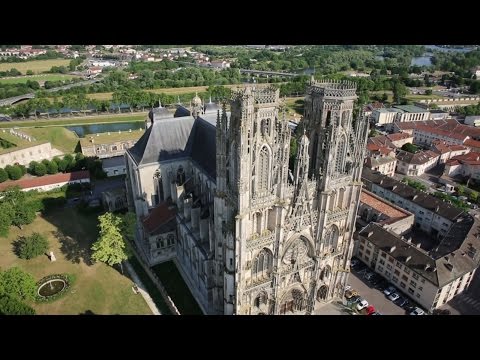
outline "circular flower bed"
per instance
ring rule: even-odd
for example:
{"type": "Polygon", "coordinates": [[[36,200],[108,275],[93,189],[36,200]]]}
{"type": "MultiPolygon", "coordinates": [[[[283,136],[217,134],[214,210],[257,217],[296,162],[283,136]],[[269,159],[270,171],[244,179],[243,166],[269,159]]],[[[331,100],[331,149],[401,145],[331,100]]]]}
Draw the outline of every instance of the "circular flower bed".
{"type": "Polygon", "coordinates": [[[55,275],[50,275],[43,278],[37,282],[38,289],[36,295],[36,300],[43,302],[55,300],[64,294],[71,284],[71,279],[69,275],[61,274],[53,274],[55,275]]]}

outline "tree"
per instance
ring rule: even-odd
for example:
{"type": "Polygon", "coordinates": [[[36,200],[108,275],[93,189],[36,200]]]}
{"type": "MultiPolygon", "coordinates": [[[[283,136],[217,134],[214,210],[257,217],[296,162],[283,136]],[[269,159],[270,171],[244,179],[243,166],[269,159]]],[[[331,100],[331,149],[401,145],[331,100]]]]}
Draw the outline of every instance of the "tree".
{"type": "Polygon", "coordinates": [[[403,150],[411,153],[415,153],[419,150],[418,147],[411,143],[406,143],[400,148],[403,150]]]}
{"type": "Polygon", "coordinates": [[[6,171],[2,168],[0,168],[0,183],[1,183],[7,180],[8,179],[8,175],[6,171]]]}
{"type": "Polygon", "coordinates": [[[121,218],[109,212],[98,217],[100,230],[98,240],[91,246],[92,251],[93,249],[92,260],[104,262],[111,266],[116,264],[120,264],[123,270],[122,262],[128,258],[127,249],[127,245],[121,232],[122,222],[121,218]]]}
{"type": "Polygon", "coordinates": [[[426,91],[425,89],[425,94],[428,95],[432,95],[432,90],[431,89],[427,89],[426,91]]]}
{"type": "Polygon", "coordinates": [[[120,215],[122,222],[120,226],[121,232],[126,240],[128,240],[133,241],[134,239],[135,228],[136,222],[136,217],[135,213],[131,212],[128,212],[123,215],[120,215]]]}
{"type": "Polygon", "coordinates": [[[20,190],[18,186],[7,189],[4,193],[3,202],[10,204],[13,210],[12,224],[19,227],[21,230],[23,225],[30,224],[35,218],[35,209],[32,203],[27,203],[27,194],[20,190]]]}
{"type": "Polygon", "coordinates": [[[21,300],[26,300],[33,299],[36,289],[36,284],[34,278],[28,273],[17,267],[14,267],[0,273],[0,292],[13,298],[21,300]]]}
{"type": "Polygon", "coordinates": [[[46,174],[47,172],[47,167],[42,163],[38,163],[34,165],[34,174],[37,176],[42,176],[46,174]]]}
{"type": "Polygon", "coordinates": [[[47,173],[50,174],[54,174],[58,173],[59,169],[59,167],[55,161],[50,161],[46,167],[47,169],[47,173]]]}
{"type": "Polygon", "coordinates": [[[12,180],[16,180],[20,179],[23,175],[22,170],[18,165],[14,165],[14,166],[7,165],[6,170],[10,179],[12,180]]]}
{"type": "Polygon", "coordinates": [[[398,81],[394,83],[393,92],[394,102],[398,104],[400,103],[402,98],[404,98],[407,94],[407,90],[406,86],[402,83],[398,81]]]}
{"type": "Polygon", "coordinates": [[[465,187],[463,185],[459,185],[457,188],[457,193],[459,196],[463,196],[465,193],[465,187]]]}
{"type": "Polygon", "coordinates": [[[11,204],[7,202],[1,202],[0,205],[0,236],[3,237],[7,237],[9,232],[9,229],[12,224],[12,220],[15,214],[14,210],[11,204]]]}
{"type": "Polygon", "coordinates": [[[67,160],[63,159],[58,162],[58,170],[61,172],[65,172],[67,170],[68,166],[69,165],[67,160]]]}
{"type": "Polygon", "coordinates": [[[23,236],[18,238],[17,242],[15,244],[18,250],[18,256],[22,259],[31,259],[40,255],[46,253],[49,247],[48,241],[46,237],[34,231],[31,236],[25,237],[23,236]]]}
{"type": "Polygon", "coordinates": [[[472,190],[469,195],[469,198],[471,201],[476,203],[478,201],[478,197],[479,193],[476,191],[472,190]]]}
{"type": "Polygon", "coordinates": [[[35,310],[29,306],[14,298],[7,295],[0,295],[0,315],[35,315],[35,310]]]}
{"type": "Polygon", "coordinates": [[[34,74],[32,70],[27,70],[26,73],[26,75],[33,75],[34,74]]]}

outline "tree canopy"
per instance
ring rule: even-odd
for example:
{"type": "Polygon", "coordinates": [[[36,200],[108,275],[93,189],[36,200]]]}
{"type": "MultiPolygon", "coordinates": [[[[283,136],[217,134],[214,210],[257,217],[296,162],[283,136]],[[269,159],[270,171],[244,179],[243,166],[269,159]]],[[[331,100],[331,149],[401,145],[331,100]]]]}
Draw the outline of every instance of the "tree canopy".
{"type": "Polygon", "coordinates": [[[90,247],[93,251],[92,260],[104,262],[111,266],[121,263],[128,258],[127,245],[121,232],[122,226],[122,219],[114,214],[108,212],[103,215],[99,216],[99,226],[100,230],[98,240],[90,247]]]}

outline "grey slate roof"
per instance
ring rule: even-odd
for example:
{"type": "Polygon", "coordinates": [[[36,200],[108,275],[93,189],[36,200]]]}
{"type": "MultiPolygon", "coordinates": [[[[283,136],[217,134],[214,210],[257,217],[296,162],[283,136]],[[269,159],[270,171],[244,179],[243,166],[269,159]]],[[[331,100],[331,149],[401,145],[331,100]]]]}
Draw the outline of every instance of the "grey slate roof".
{"type": "Polygon", "coordinates": [[[425,193],[387,176],[373,171],[369,167],[364,167],[362,171],[362,180],[370,191],[372,188],[370,184],[375,184],[398,195],[399,196],[435,213],[444,218],[454,221],[463,213],[463,210],[457,208],[431,195],[425,193]]]}
{"type": "Polygon", "coordinates": [[[138,165],[142,165],[170,160],[190,157],[196,164],[202,168],[214,179],[216,178],[216,123],[217,113],[204,114],[196,119],[192,117],[173,117],[154,122],[145,132],[133,147],[127,150],[138,165]]]}
{"type": "Polygon", "coordinates": [[[149,111],[148,115],[151,121],[157,120],[159,119],[168,118],[172,117],[172,114],[164,107],[156,107],[158,108],[153,108],[153,109],[149,111]],[[155,120],[154,118],[155,115],[155,120]]]}
{"type": "Polygon", "coordinates": [[[191,115],[190,110],[189,110],[182,105],[178,105],[176,110],[174,114],[174,117],[182,117],[189,116],[191,115]]]}

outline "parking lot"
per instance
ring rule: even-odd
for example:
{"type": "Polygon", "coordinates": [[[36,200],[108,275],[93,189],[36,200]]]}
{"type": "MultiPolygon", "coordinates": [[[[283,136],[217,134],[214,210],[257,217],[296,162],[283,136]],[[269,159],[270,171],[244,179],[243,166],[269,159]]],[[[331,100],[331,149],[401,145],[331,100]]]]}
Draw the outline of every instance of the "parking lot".
{"type": "Polygon", "coordinates": [[[359,293],[359,296],[366,300],[369,304],[374,306],[377,312],[381,313],[383,315],[405,315],[406,311],[391,301],[379,290],[375,288],[371,285],[362,277],[357,275],[358,272],[352,271],[349,276],[348,284],[359,293]]]}
{"type": "MultiPolygon", "coordinates": [[[[413,300],[394,287],[394,292],[391,293],[394,298],[390,299],[385,295],[384,290],[393,286],[387,280],[376,274],[363,263],[354,257],[352,261],[351,271],[348,282],[352,290],[345,293],[345,295],[351,296],[351,291],[355,290],[359,294],[356,296],[352,296],[349,303],[353,302],[357,303],[363,299],[367,301],[369,305],[374,306],[376,314],[387,315],[404,315],[408,314],[418,306],[413,300]]],[[[369,309],[369,312],[374,310],[369,309]]]]}

